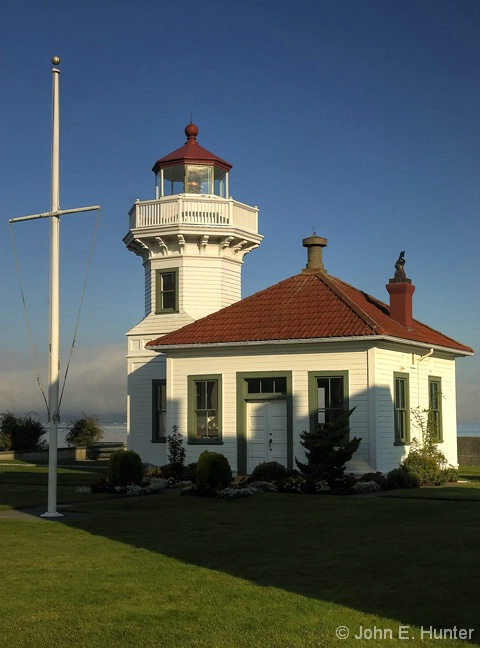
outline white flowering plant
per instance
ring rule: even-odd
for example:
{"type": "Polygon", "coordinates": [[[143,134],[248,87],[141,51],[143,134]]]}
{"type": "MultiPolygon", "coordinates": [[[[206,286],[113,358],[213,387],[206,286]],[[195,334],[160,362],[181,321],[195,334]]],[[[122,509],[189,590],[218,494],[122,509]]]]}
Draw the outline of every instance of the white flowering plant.
{"type": "Polygon", "coordinates": [[[381,490],[380,486],[377,482],[373,481],[360,481],[355,484],[352,488],[357,494],[365,494],[370,493],[377,492],[381,490]]]}

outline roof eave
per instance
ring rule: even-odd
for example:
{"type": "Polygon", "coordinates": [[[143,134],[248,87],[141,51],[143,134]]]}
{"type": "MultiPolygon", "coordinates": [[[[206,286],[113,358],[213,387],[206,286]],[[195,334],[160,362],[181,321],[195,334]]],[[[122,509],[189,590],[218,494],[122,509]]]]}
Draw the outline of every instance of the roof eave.
{"type": "Polygon", "coordinates": [[[432,349],[459,357],[475,355],[473,350],[463,350],[439,345],[386,335],[370,335],[366,336],[351,336],[339,337],[317,338],[272,340],[241,341],[229,342],[193,343],[185,344],[163,345],[162,344],[154,345],[149,344],[148,348],[154,351],[162,353],[192,349],[213,348],[247,346],[276,345],[325,343],[386,341],[398,344],[406,344],[424,349],[432,349]]]}

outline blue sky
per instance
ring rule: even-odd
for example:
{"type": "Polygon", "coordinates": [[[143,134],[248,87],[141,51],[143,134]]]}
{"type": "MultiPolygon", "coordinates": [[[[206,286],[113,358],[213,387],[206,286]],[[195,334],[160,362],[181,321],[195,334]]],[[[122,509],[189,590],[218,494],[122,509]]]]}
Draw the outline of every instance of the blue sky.
{"type": "MultiPolygon", "coordinates": [[[[144,316],[144,286],[142,262],[121,242],[128,230],[128,212],[135,200],[154,198],[153,162],[185,143],[184,129],[192,112],[200,144],[233,164],[229,186],[233,198],[258,207],[262,245],[244,259],[243,290],[244,297],[299,272],[306,262],[301,240],[315,231],[329,240],[323,258],[328,272],[387,302],[386,285],[400,250],[406,249],[406,272],[415,285],[414,317],[479,350],[480,136],[480,3],[475,0],[296,0],[209,0],[174,3],[158,0],[42,0],[3,0],[0,12],[1,101],[0,106],[0,210],[4,243],[0,256],[2,319],[0,330],[0,410],[24,414],[31,410],[43,413],[23,311],[8,224],[9,218],[47,211],[50,203],[51,56],[61,56],[61,208],[100,204],[102,211],[76,345],[62,406],[65,417],[86,413],[123,419],[125,415],[126,332],[144,316]]],[[[13,226],[27,304],[44,381],[47,374],[49,227],[43,219],[13,226]]],[[[64,368],[74,328],[96,217],[95,213],[63,216],[61,227],[62,364],[64,368]]],[[[458,418],[461,423],[480,422],[480,356],[457,360],[458,418]]]]}

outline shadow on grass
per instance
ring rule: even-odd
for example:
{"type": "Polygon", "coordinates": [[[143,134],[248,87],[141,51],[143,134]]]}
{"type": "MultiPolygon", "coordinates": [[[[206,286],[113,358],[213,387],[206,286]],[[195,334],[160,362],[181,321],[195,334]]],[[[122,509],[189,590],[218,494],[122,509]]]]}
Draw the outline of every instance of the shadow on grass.
{"type": "Polygon", "coordinates": [[[265,494],[241,500],[227,501],[163,494],[79,506],[75,508],[97,514],[87,519],[64,518],[64,523],[87,532],[168,556],[179,561],[221,572],[264,586],[279,588],[305,596],[342,605],[365,613],[399,620],[400,624],[444,628],[475,628],[474,637],[480,637],[478,615],[480,555],[478,548],[480,525],[480,506],[466,502],[428,501],[374,497],[342,497],[265,494]]]}

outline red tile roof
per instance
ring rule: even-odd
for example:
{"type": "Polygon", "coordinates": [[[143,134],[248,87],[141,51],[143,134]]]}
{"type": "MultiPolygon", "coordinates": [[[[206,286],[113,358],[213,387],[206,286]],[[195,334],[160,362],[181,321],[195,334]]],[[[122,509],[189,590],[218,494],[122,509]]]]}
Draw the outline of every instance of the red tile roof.
{"type": "Polygon", "coordinates": [[[472,349],[415,320],[410,329],[390,318],[388,305],[338,279],[321,273],[306,272],[294,276],[184,327],[148,343],[150,347],[258,342],[370,336],[387,336],[446,348],[463,353],[473,353],[472,349]]]}
{"type": "Polygon", "coordinates": [[[196,137],[198,133],[198,129],[194,124],[190,123],[185,129],[185,133],[188,138],[184,145],[171,153],[157,160],[152,170],[155,174],[162,168],[183,164],[199,164],[216,166],[228,172],[232,168],[231,164],[207,150],[198,144],[196,137]]]}

